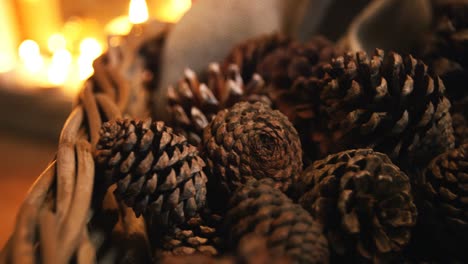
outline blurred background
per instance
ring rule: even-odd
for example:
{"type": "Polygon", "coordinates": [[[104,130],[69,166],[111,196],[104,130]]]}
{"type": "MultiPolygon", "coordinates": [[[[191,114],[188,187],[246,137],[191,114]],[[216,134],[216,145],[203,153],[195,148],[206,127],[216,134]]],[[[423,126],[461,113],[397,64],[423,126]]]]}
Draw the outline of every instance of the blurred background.
{"type": "Polygon", "coordinates": [[[129,33],[133,25],[143,23],[150,19],[166,22],[176,22],[190,7],[193,1],[187,0],[100,0],[98,5],[95,0],[0,0],[0,176],[0,218],[3,222],[0,226],[0,248],[2,248],[13,228],[17,210],[30,185],[54,157],[61,128],[72,107],[72,101],[85,80],[93,74],[92,62],[109,46],[118,45],[118,39],[129,33]]]}

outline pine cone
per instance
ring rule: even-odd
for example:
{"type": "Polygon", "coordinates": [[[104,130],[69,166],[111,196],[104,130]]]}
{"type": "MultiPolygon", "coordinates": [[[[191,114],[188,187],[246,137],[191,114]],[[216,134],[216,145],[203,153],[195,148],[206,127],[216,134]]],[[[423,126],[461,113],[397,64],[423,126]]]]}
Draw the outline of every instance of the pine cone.
{"type": "Polygon", "coordinates": [[[287,196],[274,187],[275,182],[270,179],[262,179],[261,181],[253,180],[238,189],[234,194],[230,201],[230,205],[226,217],[226,225],[230,233],[230,237],[231,243],[236,244],[244,237],[251,235],[257,235],[263,237],[267,240],[267,247],[271,249],[272,254],[279,257],[286,256],[296,263],[328,263],[328,248],[327,241],[322,233],[321,225],[315,222],[309,214],[298,205],[294,204],[287,196]]]}
{"type": "Polygon", "coordinates": [[[207,161],[207,166],[209,181],[209,199],[216,208],[216,204],[223,206],[232,191],[252,178],[272,178],[276,183],[276,187],[285,192],[297,178],[302,169],[301,147],[297,132],[285,116],[278,111],[273,110],[266,105],[259,102],[253,104],[246,102],[241,102],[228,109],[219,112],[210,124],[205,128],[203,138],[204,156],[207,161]]]}
{"type": "Polygon", "coordinates": [[[435,247],[441,254],[443,259],[454,257],[458,257],[466,262],[468,259],[466,252],[468,241],[468,170],[468,145],[462,145],[458,149],[454,149],[440,155],[433,160],[422,174],[417,190],[420,197],[419,209],[420,213],[420,222],[424,229],[424,239],[431,238],[432,243],[435,243],[435,247]]]}
{"type": "Polygon", "coordinates": [[[468,3],[465,1],[439,1],[433,5],[434,18],[432,28],[432,33],[428,35],[422,54],[425,59],[433,68],[436,74],[442,78],[447,88],[447,95],[453,103],[461,98],[468,96],[468,15],[468,3]]]}
{"type": "Polygon", "coordinates": [[[409,178],[384,154],[376,152],[370,149],[359,149],[346,151],[331,155],[322,160],[318,160],[305,170],[298,183],[298,193],[303,193],[299,200],[300,204],[308,211],[323,225],[332,249],[339,256],[345,255],[357,261],[363,261],[363,259],[371,259],[375,261],[392,258],[394,254],[401,251],[409,241],[411,228],[416,222],[417,213],[411,194],[409,178]]]}
{"type": "Polygon", "coordinates": [[[198,77],[192,70],[185,70],[185,78],[179,82],[177,86],[168,88],[169,108],[169,113],[172,125],[176,132],[186,136],[189,142],[195,146],[199,146],[201,142],[202,131],[212,119],[217,112],[231,106],[235,103],[243,100],[250,101],[262,101],[270,105],[269,99],[261,93],[265,93],[263,78],[258,75],[254,75],[247,85],[244,85],[242,78],[236,65],[230,65],[226,75],[222,73],[218,64],[212,63],[208,68],[206,84],[199,81],[198,77]]]}
{"type": "Polygon", "coordinates": [[[376,50],[375,55],[370,58],[363,52],[352,54],[337,58],[323,68],[325,75],[317,84],[320,88],[320,116],[325,133],[331,136],[319,144],[329,144],[320,148],[328,151],[321,155],[332,153],[352,148],[365,148],[369,147],[389,155],[398,165],[405,166],[428,163],[431,158],[454,146],[454,140],[449,100],[444,96],[444,84],[437,76],[429,74],[423,62],[410,56],[402,57],[396,53],[390,52],[385,55],[383,51],[376,50]]]}
{"type": "Polygon", "coordinates": [[[250,80],[254,73],[258,72],[258,67],[263,60],[271,53],[278,49],[287,47],[294,42],[291,37],[278,33],[272,33],[253,38],[236,45],[225,59],[222,67],[226,69],[232,64],[238,65],[241,70],[241,76],[246,80],[250,80]]]}
{"type": "Polygon", "coordinates": [[[174,134],[171,128],[165,126],[163,122],[141,121],[126,119],[104,123],[100,133],[101,137],[96,149],[95,157],[99,170],[102,171],[110,183],[117,183],[117,187],[114,193],[117,198],[124,201],[128,206],[133,208],[136,215],[147,214],[156,220],[160,224],[169,226],[180,223],[196,215],[197,211],[204,206],[206,193],[205,185],[207,180],[203,170],[205,163],[198,155],[196,148],[188,144],[184,137],[174,134]]]}
{"type": "Polygon", "coordinates": [[[169,230],[158,230],[162,233],[157,236],[162,238],[157,244],[157,255],[169,255],[180,256],[198,254],[213,256],[218,255],[220,249],[222,249],[224,236],[221,231],[223,219],[219,214],[212,213],[205,209],[197,215],[188,220],[188,221],[169,230]]]}
{"type": "Polygon", "coordinates": [[[215,258],[198,254],[187,256],[173,256],[167,255],[162,259],[161,263],[168,264],[198,264],[196,263],[205,264],[205,263],[212,264],[236,264],[234,263],[243,264],[287,264],[292,263],[288,258],[283,256],[278,258],[272,254],[272,251],[267,248],[266,240],[259,236],[249,235],[241,239],[236,256],[225,256],[221,258],[215,258]]]}
{"type": "Polygon", "coordinates": [[[279,110],[288,117],[300,134],[304,154],[303,159],[304,163],[308,164],[319,156],[318,146],[313,142],[322,136],[316,131],[317,108],[319,96],[315,85],[309,85],[309,79],[313,78],[321,72],[321,65],[344,52],[335,46],[333,42],[321,36],[314,37],[304,44],[290,38],[286,41],[277,35],[269,35],[247,41],[236,46],[231,53],[225,60],[225,64],[234,63],[241,67],[242,76],[246,81],[253,73],[259,73],[264,79],[267,84],[268,95],[272,102],[273,108],[279,110]]]}

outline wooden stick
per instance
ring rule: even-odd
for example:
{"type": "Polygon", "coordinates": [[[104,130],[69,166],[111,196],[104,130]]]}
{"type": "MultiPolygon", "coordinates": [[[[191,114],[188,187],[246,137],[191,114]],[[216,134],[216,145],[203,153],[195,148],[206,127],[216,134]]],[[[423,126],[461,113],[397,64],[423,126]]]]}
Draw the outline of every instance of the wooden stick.
{"type": "Polygon", "coordinates": [[[96,263],[96,251],[94,247],[90,241],[87,230],[83,229],[82,237],[77,254],[77,263],[79,264],[83,264],[96,263]]]}
{"type": "Polygon", "coordinates": [[[58,251],[60,263],[68,262],[74,253],[79,243],[84,228],[86,228],[86,223],[92,196],[94,177],[94,163],[89,142],[81,140],[77,142],[76,147],[78,166],[76,186],[74,191],[74,195],[70,210],[65,220],[64,224],[59,231],[59,239],[61,248],[59,252],[58,251]]]}
{"type": "Polygon", "coordinates": [[[47,208],[43,208],[39,218],[40,245],[42,261],[44,263],[57,264],[57,251],[58,247],[57,238],[57,219],[55,215],[47,208]]]}
{"type": "Polygon", "coordinates": [[[128,81],[126,80],[118,70],[119,69],[109,69],[108,67],[108,73],[114,82],[118,97],[117,100],[117,104],[120,110],[124,111],[127,106],[129,100],[130,88],[128,81]]]}
{"type": "Polygon", "coordinates": [[[121,113],[119,109],[115,103],[105,94],[100,93],[95,95],[97,102],[104,113],[108,121],[109,120],[113,120],[121,117],[121,113]]]}
{"type": "Polygon", "coordinates": [[[57,217],[57,224],[61,225],[70,207],[75,181],[75,158],[75,154],[74,145],[77,139],[79,130],[83,123],[84,115],[82,106],[77,106],[72,112],[65,123],[61,133],[57,155],[57,207],[56,211],[57,217]]]}
{"type": "Polygon", "coordinates": [[[93,78],[95,78],[99,88],[106,94],[114,101],[116,100],[116,92],[112,83],[107,73],[105,63],[104,61],[106,54],[103,54],[102,56],[95,60],[93,64],[94,72],[93,78]]]}
{"type": "Polygon", "coordinates": [[[81,100],[87,116],[89,128],[89,133],[91,141],[91,144],[93,148],[97,143],[99,139],[99,131],[101,127],[102,121],[98,109],[96,102],[96,98],[94,96],[92,89],[92,83],[88,81],[85,85],[82,95],[81,100]]]}
{"type": "Polygon", "coordinates": [[[36,242],[36,234],[37,218],[39,210],[53,182],[56,170],[56,162],[53,162],[38,178],[32,186],[27,195],[25,200],[21,206],[17,216],[16,226],[12,236],[11,253],[12,263],[35,263],[35,251],[34,246],[36,242]]]}

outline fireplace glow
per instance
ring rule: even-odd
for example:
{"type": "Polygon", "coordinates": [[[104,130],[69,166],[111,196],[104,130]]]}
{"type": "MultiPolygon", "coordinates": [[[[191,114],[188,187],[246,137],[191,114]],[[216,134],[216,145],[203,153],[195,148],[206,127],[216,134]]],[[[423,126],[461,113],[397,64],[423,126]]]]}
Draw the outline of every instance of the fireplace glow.
{"type": "MultiPolygon", "coordinates": [[[[106,38],[110,48],[121,45],[122,41],[132,41],[132,38],[141,37],[149,19],[149,9],[146,0],[129,0],[128,13],[111,20],[103,30],[90,17],[70,17],[62,24],[59,1],[55,0],[37,1],[25,0],[20,4],[13,7],[0,0],[0,60],[0,81],[8,81],[14,88],[60,88],[66,95],[75,96],[85,80],[94,74],[93,61],[104,52],[104,42],[106,38]],[[29,17],[26,24],[17,23],[21,17],[29,17]],[[25,34],[25,40],[18,45],[21,34],[25,34]],[[44,9],[49,10],[46,14],[36,15],[44,9]],[[42,24],[46,25],[42,30],[42,24]],[[51,19],[50,23],[45,20],[51,19]]],[[[192,0],[155,0],[150,7],[155,20],[163,22],[176,23],[191,6],[192,0]]]]}

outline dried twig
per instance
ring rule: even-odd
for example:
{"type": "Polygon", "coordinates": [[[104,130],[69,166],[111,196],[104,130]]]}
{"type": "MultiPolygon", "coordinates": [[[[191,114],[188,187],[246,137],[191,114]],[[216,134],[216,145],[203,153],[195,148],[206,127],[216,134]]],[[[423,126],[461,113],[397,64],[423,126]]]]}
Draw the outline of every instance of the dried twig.
{"type": "Polygon", "coordinates": [[[76,145],[77,159],[78,163],[77,178],[72,204],[69,213],[66,218],[64,224],[59,231],[59,239],[61,247],[59,254],[59,260],[62,262],[67,262],[75,251],[80,241],[82,232],[85,227],[90,205],[92,194],[94,179],[94,163],[89,142],[83,140],[79,140],[76,145]]]}
{"type": "Polygon", "coordinates": [[[69,209],[73,193],[73,187],[75,183],[75,159],[74,144],[76,141],[78,136],[78,132],[83,122],[83,108],[79,106],[72,111],[62,130],[59,142],[57,157],[57,207],[56,212],[58,220],[58,225],[61,225],[69,209]]]}
{"type": "Polygon", "coordinates": [[[101,127],[102,123],[101,117],[99,113],[95,98],[93,92],[93,87],[92,83],[88,81],[85,86],[81,95],[81,101],[85,110],[87,118],[89,129],[90,141],[93,148],[96,145],[99,139],[99,131],[101,127]]]}
{"type": "Polygon", "coordinates": [[[35,253],[34,246],[36,239],[36,226],[39,209],[44,201],[49,189],[53,182],[56,169],[56,162],[53,162],[39,177],[30,189],[26,198],[22,205],[18,214],[15,230],[12,236],[11,257],[13,263],[35,263],[35,253]]]}
{"type": "Polygon", "coordinates": [[[57,224],[56,226],[57,220],[56,216],[47,208],[43,208],[40,214],[39,219],[40,241],[41,255],[43,263],[53,264],[57,263],[57,250],[58,246],[57,239],[57,224]]]}
{"type": "Polygon", "coordinates": [[[100,93],[95,95],[97,102],[99,106],[102,110],[107,120],[112,120],[121,117],[121,113],[117,106],[116,106],[114,102],[112,102],[110,98],[105,94],[100,93]]]}

